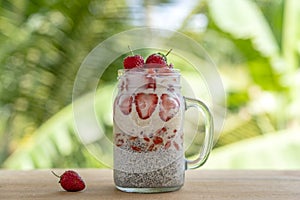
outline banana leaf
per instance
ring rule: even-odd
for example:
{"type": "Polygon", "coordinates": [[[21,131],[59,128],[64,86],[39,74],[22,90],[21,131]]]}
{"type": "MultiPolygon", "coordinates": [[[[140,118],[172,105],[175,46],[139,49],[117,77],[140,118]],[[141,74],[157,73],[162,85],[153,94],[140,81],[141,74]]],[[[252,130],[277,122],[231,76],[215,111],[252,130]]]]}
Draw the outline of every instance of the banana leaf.
{"type": "Polygon", "coordinates": [[[279,132],[271,133],[255,137],[215,149],[212,153],[204,167],[206,169],[281,169],[300,170],[300,158],[299,154],[300,150],[300,143],[299,130],[292,130],[288,131],[286,130],[279,132]]]}
{"type": "MultiPolygon", "coordinates": [[[[85,103],[88,98],[94,98],[94,94],[89,93],[63,109],[51,118],[26,139],[24,139],[14,152],[6,160],[3,165],[4,168],[17,169],[51,168],[54,167],[108,167],[98,159],[102,156],[110,156],[111,154],[107,153],[109,145],[104,146],[104,147],[96,143],[90,144],[84,143],[80,135],[77,131],[77,127],[76,122],[81,121],[86,121],[87,116],[85,112],[88,110],[89,105],[85,103]],[[74,119],[74,104],[76,104],[76,110],[80,110],[81,112],[80,118],[74,119]],[[99,155],[94,155],[96,151],[99,155]]],[[[107,85],[97,92],[94,99],[99,99],[102,101],[94,104],[96,105],[95,111],[97,119],[97,125],[100,130],[104,130],[106,126],[110,126],[112,122],[105,113],[111,113],[109,103],[112,100],[111,93],[115,86],[111,85],[107,85]],[[99,115],[99,112],[104,114],[99,115]]],[[[92,130],[90,129],[94,127],[88,127],[87,132],[92,130]]],[[[105,159],[110,160],[110,157],[105,159]]]]}

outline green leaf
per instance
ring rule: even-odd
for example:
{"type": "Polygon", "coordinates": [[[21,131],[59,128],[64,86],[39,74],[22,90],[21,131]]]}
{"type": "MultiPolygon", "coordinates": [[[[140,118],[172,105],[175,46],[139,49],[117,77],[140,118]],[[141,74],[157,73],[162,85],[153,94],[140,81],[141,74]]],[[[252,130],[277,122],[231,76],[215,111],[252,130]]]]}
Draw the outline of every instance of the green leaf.
{"type": "Polygon", "coordinates": [[[300,169],[299,151],[300,153],[300,139],[297,131],[290,131],[286,130],[286,131],[271,133],[265,135],[259,136],[246,140],[214,149],[204,168],[209,169],[300,169]]]}
{"type": "Polygon", "coordinates": [[[234,37],[241,39],[251,39],[253,44],[256,49],[266,56],[273,56],[277,55],[279,49],[273,34],[265,18],[261,12],[259,8],[253,1],[247,0],[212,0],[208,1],[211,15],[216,24],[225,32],[231,33],[234,37]]]}
{"type": "MultiPolygon", "coordinates": [[[[21,143],[12,155],[10,155],[4,163],[2,167],[16,169],[23,169],[63,167],[105,167],[98,159],[105,156],[105,160],[111,159],[111,155],[109,143],[98,140],[91,144],[84,144],[80,137],[79,138],[76,131],[76,122],[80,121],[84,123],[86,119],[89,119],[87,110],[90,105],[87,104],[87,98],[95,98],[95,110],[97,117],[99,129],[104,131],[106,127],[112,126],[112,122],[110,121],[112,107],[109,106],[112,100],[112,92],[114,89],[114,85],[108,85],[102,87],[96,94],[90,93],[76,100],[76,108],[80,113],[75,122],[74,115],[74,104],[67,106],[43,124],[30,136],[22,141],[21,143]]],[[[90,127],[86,127],[86,136],[89,136],[89,132],[94,128],[89,126],[90,127]]],[[[107,128],[105,134],[112,134],[107,132],[107,128]]]]}
{"type": "MultiPolygon", "coordinates": [[[[295,70],[299,67],[299,57],[300,53],[299,51],[300,37],[299,18],[300,6],[300,2],[296,0],[289,0],[291,1],[286,1],[284,11],[285,16],[284,16],[283,37],[283,56],[285,60],[286,64],[285,66],[285,70],[288,70],[286,74],[291,75],[295,74],[295,70]]],[[[293,87],[294,83],[293,82],[291,87],[293,87]]]]}

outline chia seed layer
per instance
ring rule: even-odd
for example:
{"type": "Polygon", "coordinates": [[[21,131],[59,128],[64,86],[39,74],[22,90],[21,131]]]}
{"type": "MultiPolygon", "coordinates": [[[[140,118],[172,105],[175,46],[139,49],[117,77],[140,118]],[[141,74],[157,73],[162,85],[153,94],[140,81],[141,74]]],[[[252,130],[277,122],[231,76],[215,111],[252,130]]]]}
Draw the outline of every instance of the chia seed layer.
{"type": "Polygon", "coordinates": [[[171,187],[182,186],[184,182],[184,163],[182,159],[179,159],[165,167],[156,170],[143,173],[137,173],[127,172],[115,169],[114,170],[114,176],[115,184],[118,186],[126,188],[154,188],[171,187]]]}

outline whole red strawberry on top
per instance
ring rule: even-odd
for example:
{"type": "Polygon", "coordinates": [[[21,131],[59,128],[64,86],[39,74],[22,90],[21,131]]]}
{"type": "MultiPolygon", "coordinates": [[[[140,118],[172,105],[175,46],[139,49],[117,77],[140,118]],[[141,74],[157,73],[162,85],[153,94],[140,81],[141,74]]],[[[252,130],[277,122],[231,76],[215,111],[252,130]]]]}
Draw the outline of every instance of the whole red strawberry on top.
{"type": "Polygon", "coordinates": [[[166,56],[160,53],[156,53],[152,54],[147,58],[146,63],[147,68],[151,68],[158,67],[156,68],[165,67],[167,66],[167,61],[166,56]]]}
{"type": "Polygon", "coordinates": [[[138,55],[131,55],[133,56],[128,56],[124,59],[123,64],[125,69],[131,69],[139,67],[143,67],[144,63],[144,60],[142,56],[138,55]]]}
{"type": "Polygon", "coordinates": [[[69,192],[75,192],[83,190],[85,188],[85,184],[81,177],[80,177],[78,173],[72,170],[67,170],[69,171],[66,171],[60,176],[56,174],[52,171],[52,172],[56,177],[60,178],[59,183],[61,184],[62,188],[69,192]]]}
{"type": "Polygon", "coordinates": [[[132,55],[130,56],[125,57],[125,59],[123,61],[123,65],[125,69],[131,69],[141,67],[143,67],[144,63],[144,58],[140,55],[134,55],[132,50],[131,49],[129,45],[128,47],[132,55]]]}
{"type": "Polygon", "coordinates": [[[168,67],[167,59],[167,55],[173,50],[171,48],[165,55],[161,53],[155,53],[150,55],[146,60],[146,67],[149,68],[157,68],[168,67]]]}
{"type": "Polygon", "coordinates": [[[144,61],[144,58],[140,55],[134,55],[130,47],[128,47],[132,53],[133,54],[124,58],[123,63],[124,69],[129,69],[140,68],[144,67],[145,68],[173,68],[173,66],[172,64],[168,65],[167,60],[167,56],[172,50],[171,48],[166,54],[158,53],[151,54],[151,55],[147,57],[146,61],[144,61]]]}

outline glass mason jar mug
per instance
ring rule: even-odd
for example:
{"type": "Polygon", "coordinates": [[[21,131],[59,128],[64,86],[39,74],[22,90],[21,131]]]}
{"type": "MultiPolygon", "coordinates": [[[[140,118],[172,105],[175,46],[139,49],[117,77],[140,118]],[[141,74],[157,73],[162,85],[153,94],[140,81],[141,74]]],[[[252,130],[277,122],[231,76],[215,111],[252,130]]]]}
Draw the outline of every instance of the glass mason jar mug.
{"type": "Polygon", "coordinates": [[[113,114],[114,122],[114,181],[117,188],[122,191],[129,192],[151,193],[173,191],[180,189],[184,183],[184,173],[186,169],[192,169],[197,168],[204,164],[208,156],[212,146],[213,140],[213,120],[209,110],[205,104],[198,100],[181,96],[180,75],[179,70],[159,68],[140,68],[138,69],[125,70],[123,69],[118,71],[118,92],[114,102],[113,114]],[[201,151],[196,160],[187,160],[184,155],[183,138],[183,133],[184,111],[191,107],[197,107],[205,117],[205,136],[201,151]]]}

